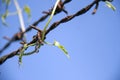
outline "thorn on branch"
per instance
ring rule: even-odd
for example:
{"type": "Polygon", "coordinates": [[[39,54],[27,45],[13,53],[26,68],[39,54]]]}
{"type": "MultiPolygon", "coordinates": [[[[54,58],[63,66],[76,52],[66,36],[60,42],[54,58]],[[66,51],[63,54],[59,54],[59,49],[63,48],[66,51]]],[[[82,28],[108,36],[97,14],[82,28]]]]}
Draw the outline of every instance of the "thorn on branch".
{"type": "Polygon", "coordinates": [[[23,45],[27,43],[25,41],[21,41],[23,42],[21,42],[19,43],[23,45]]]}
{"type": "Polygon", "coordinates": [[[97,2],[93,11],[92,14],[95,14],[99,6],[99,3],[97,2]]]}
{"type": "Polygon", "coordinates": [[[33,40],[29,43],[27,44],[31,44],[34,43],[38,41],[40,45],[41,43],[43,46],[42,35],[42,30],[41,30],[35,26],[31,25],[30,26],[30,27],[38,31],[36,35],[34,37],[33,35],[33,40]]]}
{"type": "Polygon", "coordinates": [[[12,39],[6,36],[3,37],[3,38],[9,41],[12,39]]]}
{"type": "MultiPolygon", "coordinates": [[[[66,14],[67,14],[69,13],[65,10],[64,5],[63,3],[65,3],[61,1],[63,0],[60,0],[60,1],[57,6],[55,13],[56,14],[61,12],[62,11],[66,14]]],[[[53,8],[48,11],[50,12],[44,11],[42,12],[48,15],[50,15],[52,12],[53,8]]]]}
{"type": "Polygon", "coordinates": [[[42,33],[42,30],[41,30],[35,26],[34,25],[30,25],[30,27],[36,30],[37,30],[37,31],[42,33]]]}
{"type": "Polygon", "coordinates": [[[56,7],[56,12],[54,13],[58,13],[62,11],[67,14],[69,13],[65,10],[64,5],[62,1],[63,0],[59,0],[61,1],[58,3],[57,9],[56,7]]]}
{"type": "Polygon", "coordinates": [[[64,0],[63,4],[65,4],[71,2],[73,0],[64,0]]]}

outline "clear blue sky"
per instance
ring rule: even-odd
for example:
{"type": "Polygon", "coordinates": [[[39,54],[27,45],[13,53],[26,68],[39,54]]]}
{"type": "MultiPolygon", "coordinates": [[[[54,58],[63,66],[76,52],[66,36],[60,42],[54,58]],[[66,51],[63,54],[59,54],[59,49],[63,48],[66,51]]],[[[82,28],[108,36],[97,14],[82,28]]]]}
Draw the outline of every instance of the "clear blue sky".
{"type": "MultiPolygon", "coordinates": [[[[119,0],[114,0],[113,4],[117,9],[115,12],[105,6],[105,3],[101,2],[98,10],[96,14],[95,15],[91,15],[93,8],[85,14],[74,19],[73,20],[61,25],[53,31],[48,34],[47,37],[46,41],[51,42],[55,40],[59,41],[68,51],[71,58],[69,59],[64,55],[62,51],[55,47],[45,45],[40,49],[39,53],[31,55],[32,56],[23,57],[23,62],[21,66],[22,67],[19,67],[18,62],[18,58],[17,56],[8,60],[2,65],[0,65],[0,80],[120,80],[120,9],[119,0]]],[[[56,0],[41,0],[43,1],[37,0],[18,0],[19,3],[21,7],[26,4],[30,6],[31,8],[32,13],[32,17],[30,23],[27,23],[27,18],[24,19],[27,26],[35,21],[40,17],[43,15],[41,11],[46,11],[51,7],[52,7],[56,0]]],[[[3,36],[7,36],[12,37],[12,35],[18,31],[19,24],[17,16],[11,16],[7,18],[7,20],[9,27],[4,27],[0,22],[0,48],[4,47],[3,46],[7,41],[2,38],[3,36]]],[[[81,9],[93,1],[93,0],[74,0],[65,6],[69,13],[69,15],[72,14],[81,9]]],[[[4,51],[3,54],[6,54],[20,47],[20,43],[14,42],[11,46],[4,51]]],[[[60,19],[61,19],[67,15],[62,12],[61,14],[56,15],[53,19],[51,23],[60,19]]],[[[33,30],[26,35],[28,35],[27,40],[29,41],[31,40],[33,35],[37,32],[33,30]]],[[[9,8],[10,11],[15,11],[14,5],[12,2],[9,8]]],[[[38,25],[41,29],[44,27],[47,20],[44,21],[46,22],[43,22],[38,25]]],[[[23,15],[26,16],[26,14],[23,15]]]]}

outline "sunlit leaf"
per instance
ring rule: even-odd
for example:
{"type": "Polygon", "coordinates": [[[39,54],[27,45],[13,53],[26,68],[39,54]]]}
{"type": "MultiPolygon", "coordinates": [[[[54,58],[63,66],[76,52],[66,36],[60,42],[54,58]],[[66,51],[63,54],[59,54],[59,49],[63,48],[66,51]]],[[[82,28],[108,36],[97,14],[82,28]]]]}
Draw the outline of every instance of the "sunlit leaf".
{"type": "Polygon", "coordinates": [[[31,17],[31,10],[29,6],[27,5],[25,5],[24,8],[25,13],[29,16],[27,17],[31,17]]]}
{"type": "Polygon", "coordinates": [[[106,1],[105,1],[108,8],[111,8],[114,12],[116,9],[110,2],[106,1]]]}
{"type": "Polygon", "coordinates": [[[2,3],[6,2],[4,1],[6,0],[2,0],[2,3]]]}
{"type": "Polygon", "coordinates": [[[7,18],[9,12],[8,11],[7,9],[6,11],[1,17],[1,18],[3,25],[8,26],[6,22],[6,18],[7,18]]]}
{"type": "Polygon", "coordinates": [[[4,8],[7,10],[9,5],[11,1],[12,0],[2,0],[2,3],[5,3],[6,7],[4,8]]]}
{"type": "Polygon", "coordinates": [[[9,5],[10,4],[10,0],[6,0],[6,4],[9,5]]]}
{"type": "Polygon", "coordinates": [[[58,41],[54,41],[54,44],[52,45],[56,46],[63,51],[65,55],[69,58],[70,58],[69,54],[68,53],[64,46],[61,45],[58,41]]]}
{"type": "Polygon", "coordinates": [[[8,5],[9,5],[11,0],[2,0],[2,2],[7,4],[8,5]]]}
{"type": "Polygon", "coordinates": [[[6,26],[7,26],[7,24],[3,15],[2,14],[1,21],[2,19],[2,24],[6,26]]]}

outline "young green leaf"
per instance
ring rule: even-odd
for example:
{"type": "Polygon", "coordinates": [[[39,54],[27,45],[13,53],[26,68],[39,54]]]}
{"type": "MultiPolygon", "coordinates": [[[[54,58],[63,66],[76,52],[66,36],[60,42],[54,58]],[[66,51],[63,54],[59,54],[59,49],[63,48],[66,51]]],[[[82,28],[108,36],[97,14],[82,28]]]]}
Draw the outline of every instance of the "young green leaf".
{"type": "Polygon", "coordinates": [[[25,13],[29,16],[27,17],[31,17],[31,10],[29,6],[27,5],[25,5],[24,8],[25,13]]]}
{"type": "Polygon", "coordinates": [[[2,0],[2,2],[7,4],[8,5],[9,5],[11,0],[2,0]]]}
{"type": "Polygon", "coordinates": [[[53,45],[57,47],[62,50],[67,57],[70,58],[70,57],[67,51],[64,46],[61,45],[58,41],[54,41],[53,45]]]}
{"type": "Polygon", "coordinates": [[[3,25],[8,26],[5,19],[7,18],[9,12],[8,11],[7,9],[6,11],[1,17],[1,18],[3,25]]]}
{"type": "Polygon", "coordinates": [[[6,23],[4,15],[2,15],[1,20],[2,20],[2,24],[6,26],[7,26],[7,23],[6,23]]]}
{"type": "Polygon", "coordinates": [[[10,5],[11,0],[2,0],[2,3],[5,3],[5,7],[6,5],[5,9],[8,10],[8,6],[10,5]]]}
{"type": "Polygon", "coordinates": [[[10,4],[10,0],[6,0],[6,4],[9,5],[10,4]]]}
{"type": "Polygon", "coordinates": [[[105,1],[108,8],[111,8],[114,12],[116,9],[109,1],[105,1]]]}

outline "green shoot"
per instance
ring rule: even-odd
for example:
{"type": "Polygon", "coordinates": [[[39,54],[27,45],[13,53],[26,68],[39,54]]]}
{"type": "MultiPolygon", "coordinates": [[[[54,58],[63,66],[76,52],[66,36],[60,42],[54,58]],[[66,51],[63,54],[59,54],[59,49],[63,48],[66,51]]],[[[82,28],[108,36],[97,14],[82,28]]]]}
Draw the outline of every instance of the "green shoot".
{"type": "Polygon", "coordinates": [[[48,27],[48,26],[52,19],[56,9],[58,4],[60,0],[57,0],[54,7],[49,19],[48,20],[43,30],[42,39],[43,42],[44,40],[46,30],[48,27]]]}
{"type": "Polygon", "coordinates": [[[105,1],[106,4],[108,8],[111,8],[114,12],[116,9],[110,2],[106,1],[105,1]]]}

